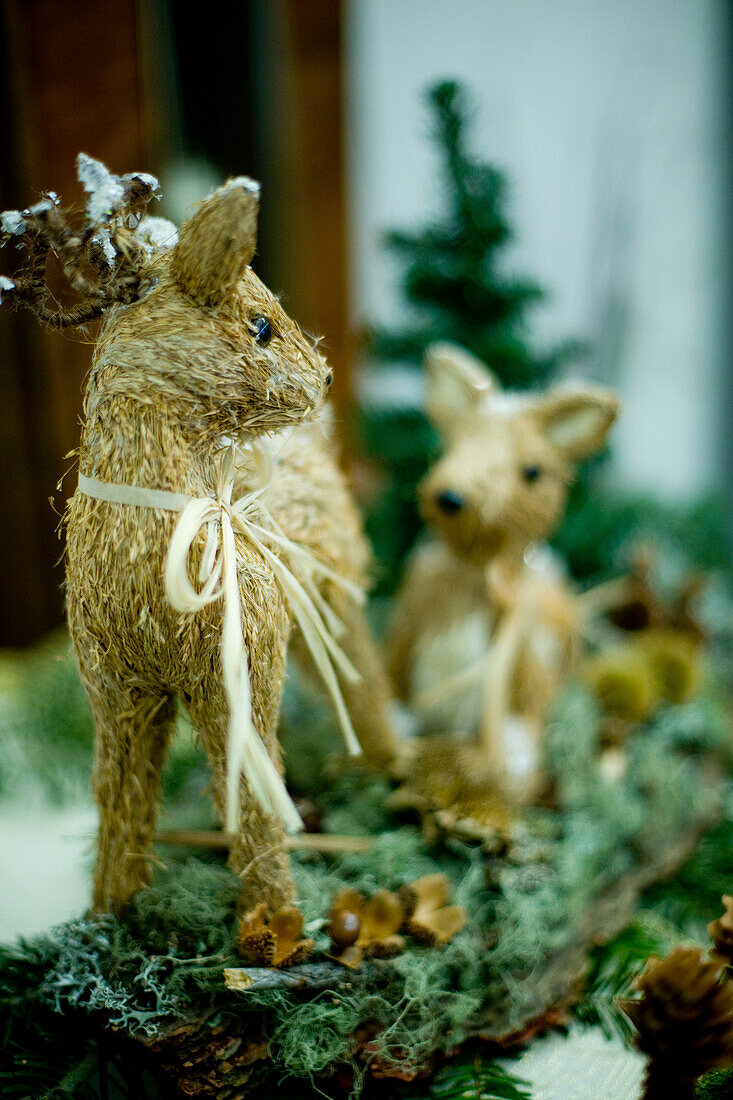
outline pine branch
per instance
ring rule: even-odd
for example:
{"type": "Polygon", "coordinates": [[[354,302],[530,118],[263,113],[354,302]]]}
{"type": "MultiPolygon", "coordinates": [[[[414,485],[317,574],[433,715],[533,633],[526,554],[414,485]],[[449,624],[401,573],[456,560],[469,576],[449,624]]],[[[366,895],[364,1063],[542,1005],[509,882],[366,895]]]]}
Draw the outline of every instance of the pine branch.
{"type": "Polygon", "coordinates": [[[465,167],[464,140],[464,129],[468,112],[468,106],[465,93],[458,83],[453,81],[446,81],[436,85],[428,91],[427,99],[434,111],[434,134],[436,142],[445,152],[446,167],[456,190],[460,194],[463,174],[465,167]]]}
{"type": "MultiPolygon", "coordinates": [[[[484,272],[468,272],[463,259],[445,261],[432,259],[410,269],[405,275],[404,284],[408,297],[419,305],[432,306],[441,311],[454,329],[460,333],[463,325],[471,326],[477,333],[490,332],[497,325],[520,325],[527,305],[542,299],[543,295],[539,287],[528,280],[489,280],[484,272]]],[[[463,330],[461,342],[471,335],[463,330]]]]}
{"type": "Polygon", "coordinates": [[[723,1070],[716,1070],[704,1075],[697,1084],[695,1095],[698,1100],[729,1100],[733,1094],[733,1070],[725,1069],[723,1070]]]}
{"type": "Polygon", "coordinates": [[[527,1082],[511,1073],[493,1060],[485,1060],[479,1052],[472,1056],[462,1055],[438,1071],[430,1082],[428,1095],[433,1100],[531,1100],[531,1094],[527,1088],[527,1082]]]}
{"type": "Polygon", "coordinates": [[[720,914],[720,896],[731,891],[731,868],[733,864],[733,822],[727,821],[705,837],[697,849],[693,860],[688,861],[672,881],[655,886],[647,892],[645,903],[687,933],[695,933],[720,914]]]}
{"type": "Polygon", "coordinates": [[[594,951],[583,997],[575,1010],[576,1017],[583,1025],[600,1027],[607,1038],[619,1037],[625,1044],[634,1035],[634,1029],[618,1002],[631,995],[635,978],[651,955],[666,954],[679,943],[681,937],[677,929],[665,920],[650,913],[641,913],[624,931],[608,943],[597,947],[594,951]]]}

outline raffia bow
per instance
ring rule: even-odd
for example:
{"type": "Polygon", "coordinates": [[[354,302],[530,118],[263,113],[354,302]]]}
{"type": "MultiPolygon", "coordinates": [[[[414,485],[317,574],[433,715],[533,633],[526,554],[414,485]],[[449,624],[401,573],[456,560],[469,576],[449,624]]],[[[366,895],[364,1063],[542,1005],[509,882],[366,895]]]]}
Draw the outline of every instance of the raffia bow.
{"type": "Polygon", "coordinates": [[[223,597],[224,605],[221,645],[223,680],[230,712],[227,750],[226,829],[233,833],[238,825],[240,777],[245,775],[262,806],[270,812],[279,815],[289,832],[302,829],[302,823],[280,775],[253,724],[249,667],[244,641],[238,581],[235,530],[249,542],[269,565],[284,594],[333,703],[348,751],[355,756],[361,752],[336,676],[336,667],[352,683],[360,676],[334,637],[344,630],[343,626],[316,588],[314,577],[317,573],[349,591],[356,600],[364,601],[362,590],[321,563],[309,550],[292,541],[281,531],[261,499],[272,477],[272,459],[260,440],[242,446],[253,456],[260,485],[232,503],[238,445],[230,442],[223,451],[215,495],[193,498],[183,494],[104,482],[79,474],[79,490],[88,496],[109,502],[181,512],[168,549],[165,574],[166,595],[177,611],[194,613],[223,597]],[[206,541],[198,575],[200,587],[196,589],[189,579],[189,559],[193,544],[201,529],[206,528],[206,541]],[[284,553],[299,567],[300,579],[284,562],[277,551],[284,553]]]}
{"type": "MultiPolygon", "coordinates": [[[[479,690],[481,701],[479,740],[486,751],[487,762],[498,771],[503,767],[504,751],[502,747],[504,723],[510,713],[512,687],[523,648],[530,640],[538,624],[536,581],[532,571],[543,568],[546,552],[541,544],[530,544],[523,556],[524,567],[514,568],[515,563],[498,559],[485,568],[484,579],[490,607],[494,613],[488,647],[480,657],[434,686],[419,694],[416,701],[419,708],[428,709],[438,703],[457,699],[467,691],[479,690]]],[[[583,643],[593,640],[593,620],[620,601],[628,591],[627,578],[618,578],[603,583],[579,595],[571,594],[577,615],[563,667],[567,671],[575,666],[583,643]]]]}

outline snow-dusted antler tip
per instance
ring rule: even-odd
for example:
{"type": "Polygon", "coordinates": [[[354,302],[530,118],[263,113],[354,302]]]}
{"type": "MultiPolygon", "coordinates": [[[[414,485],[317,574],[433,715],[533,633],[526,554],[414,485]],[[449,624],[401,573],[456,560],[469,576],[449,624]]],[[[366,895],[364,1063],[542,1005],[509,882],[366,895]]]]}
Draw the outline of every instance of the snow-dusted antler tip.
{"type": "Polygon", "coordinates": [[[170,221],[160,217],[146,216],[141,221],[138,227],[138,233],[144,244],[150,252],[169,249],[177,243],[178,233],[176,226],[170,221]]]}
{"type": "Polygon", "coordinates": [[[59,200],[57,195],[53,192],[49,192],[40,200],[32,206],[23,212],[25,216],[29,216],[35,218],[40,217],[59,205],[59,200]]]}
{"type": "Polygon", "coordinates": [[[158,178],[149,173],[139,172],[129,173],[122,177],[122,183],[128,183],[136,181],[142,184],[149,189],[153,197],[160,198],[162,194],[162,190],[158,178]]]}
{"type": "Polygon", "coordinates": [[[7,236],[18,235],[22,234],[27,228],[26,222],[22,214],[19,210],[6,210],[0,214],[0,231],[7,236]]]}
{"type": "Polygon", "coordinates": [[[21,236],[29,227],[28,223],[30,219],[38,219],[59,205],[59,199],[55,192],[48,192],[40,200],[30,207],[22,211],[16,210],[6,210],[0,214],[0,233],[6,236],[21,236]]]}
{"type": "Polygon", "coordinates": [[[15,290],[15,284],[11,279],[4,275],[0,275],[0,303],[1,305],[5,296],[15,290]]]}
{"type": "Polygon", "coordinates": [[[84,153],[79,153],[77,157],[77,172],[79,180],[89,197],[87,201],[87,211],[89,219],[93,224],[101,223],[123,204],[125,196],[125,189],[121,180],[109,171],[103,163],[84,153]]]}

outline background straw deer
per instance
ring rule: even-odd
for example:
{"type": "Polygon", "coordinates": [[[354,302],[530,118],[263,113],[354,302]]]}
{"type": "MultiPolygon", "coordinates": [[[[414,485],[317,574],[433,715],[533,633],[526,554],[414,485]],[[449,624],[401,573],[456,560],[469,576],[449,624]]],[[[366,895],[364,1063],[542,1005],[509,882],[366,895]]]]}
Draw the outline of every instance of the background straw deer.
{"type": "Polygon", "coordinates": [[[443,438],[444,452],[418,487],[422,514],[437,537],[418,547],[408,565],[389,638],[389,665],[396,694],[414,710],[423,731],[479,736],[483,759],[490,772],[509,786],[528,787],[538,759],[540,733],[548,704],[570,666],[579,641],[580,612],[578,600],[547,551],[536,546],[559,526],[577,464],[601,448],[619,406],[613,394],[597,387],[555,388],[541,395],[503,393],[486,366],[463,349],[450,344],[435,344],[427,352],[427,414],[443,438]]]}

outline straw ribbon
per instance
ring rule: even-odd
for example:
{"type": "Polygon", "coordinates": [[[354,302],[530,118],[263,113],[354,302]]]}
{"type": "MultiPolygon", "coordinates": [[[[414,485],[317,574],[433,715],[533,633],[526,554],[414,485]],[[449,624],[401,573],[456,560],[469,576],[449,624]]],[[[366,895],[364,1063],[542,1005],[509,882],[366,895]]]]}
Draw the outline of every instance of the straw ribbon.
{"type": "Polygon", "coordinates": [[[352,683],[360,676],[334,637],[345,629],[319,592],[313,578],[317,573],[346,589],[359,602],[364,598],[360,589],[322,564],[308,549],[290,540],[280,529],[261,499],[272,477],[272,461],[264,445],[258,441],[244,445],[254,458],[260,485],[232,503],[238,445],[229,443],[223,453],[214,496],[192,498],[184,494],[104,482],[80,474],[78,485],[84,495],[110,502],[180,512],[169,546],[165,574],[166,595],[174,608],[182,612],[196,612],[221,598],[224,604],[221,644],[223,680],[230,713],[227,750],[226,829],[235,832],[239,817],[239,778],[245,774],[256,797],[267,811],[279,815],[288,831],[300,830],[303,825],[276,767],[253,724],[249,666],[244,641],[238,578],[235,530],[268,562],[293,614],[333,703],[348,751],[355,756],[361,752],[336,676],[336,668],[352,683]],[[189,580],[188,565],[193,542],[205,527],[206,540],[198,575],[199,589],[189,580]],[[286,553],[299,570],[300,578],[284,563],[278,551],[286,553]]]}
{"type": "MultiPolygon", "coordinates": [[[[480,696],[479,738],[491,763],[499,769],[503,766],[504,751],[502,741],[505,721],[510,714],[512,686],[523,648],[531,639],[543,617],[538,602],[537,571],[542,569],[541,546],[532,543],[524,552],[524,563],[516,563],[516,574],[512,569],[512,562],[493,561],[484,570],[484,580],[492,622],[487,648],[478,658],[437,684],[419,694],[416,700],[417,708],[428,709],[437,704],[454,700],[466,692],[478,689],[480,696]]],[[[605,590],[591,590],[585,605],[582,598],[572,597],[579,611],[578,634],[582,637],[587,632],[589,616],[613,602],[622,587],[609,587],[605,590]]],[[[571,635],[569,642],[570,655],[577,639],[571,635]]],[[[563,660],[570,664],[572,656],[567,654],[563,660]]]]}

